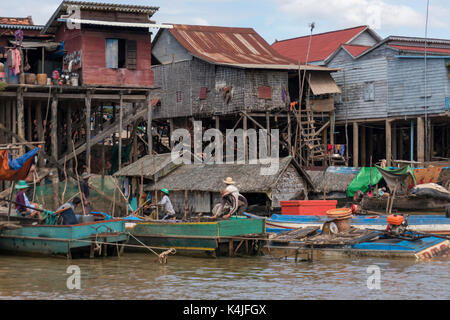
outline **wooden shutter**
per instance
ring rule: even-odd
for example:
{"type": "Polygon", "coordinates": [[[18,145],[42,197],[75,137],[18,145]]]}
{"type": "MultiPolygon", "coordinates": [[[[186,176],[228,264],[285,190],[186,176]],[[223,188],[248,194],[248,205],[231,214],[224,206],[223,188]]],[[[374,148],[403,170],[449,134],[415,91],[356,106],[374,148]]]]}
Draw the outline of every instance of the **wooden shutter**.
{"type": "Polygon", "coordinates": [[[127,40],[127,55],[126,53],[127,64],[126,64],[128,69],[132,69],[133,70],[137,69],[137,41],[135,40],[127,40]]]}
{"type": "Polygon", "coordinates": [[[201,87],[200,90],[200,100],[204,100],[207,99],[207,88],[205,87],[201,87]]]}
{"type": "Polygon", "coordinates": [[[271,87],[267,86],[260,86],[258,89],[258,98],[262,99],[266,99],[268,100],[272,99],[272,94],[271,87]]]}

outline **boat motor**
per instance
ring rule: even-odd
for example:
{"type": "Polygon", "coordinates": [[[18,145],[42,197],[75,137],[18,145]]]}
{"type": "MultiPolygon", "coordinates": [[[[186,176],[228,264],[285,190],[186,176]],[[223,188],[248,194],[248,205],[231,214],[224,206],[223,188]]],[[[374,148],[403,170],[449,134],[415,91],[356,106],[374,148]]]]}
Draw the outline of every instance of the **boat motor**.
{"type": "Polygon", "coordinates": [[[405,234],[408,224],[407,219],[408,215],[402,215],[392,214],[387,217],[388,227],[387,225],[386,231],[387,231],[389,235],[400,236],[405,234]]]}

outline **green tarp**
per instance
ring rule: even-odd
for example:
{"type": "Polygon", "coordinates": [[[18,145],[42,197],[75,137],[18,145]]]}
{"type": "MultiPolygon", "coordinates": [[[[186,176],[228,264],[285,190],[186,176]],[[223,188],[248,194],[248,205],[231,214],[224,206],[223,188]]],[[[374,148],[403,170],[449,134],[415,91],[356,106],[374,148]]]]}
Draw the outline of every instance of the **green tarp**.
{"type": "Polygon", "coordinates": [[[369,190],[369,185],[375,186],[383,177],[391,191],[395,183],[397,182],[406,188],[405,183],[406,179],[411,176],[415,185],[415,176],[413,171],[410,166],[406,166],[401,168],[382,168],[376,165],[375,168],[366,167],[362,167],[356,176],[349,185],[347,191],[347,195],[351,197],[359,190],[365,193],[369,190]]]}
{"type": "Polygon", "coordinates": [[[368,191],[370,185],[376,185],[382,178],[381,174],[377,168],[362,167],[358,173],[349,185],[347,191],[347,195],[352,198],[356,191],[360,190],[364,193],[368,191]]]}

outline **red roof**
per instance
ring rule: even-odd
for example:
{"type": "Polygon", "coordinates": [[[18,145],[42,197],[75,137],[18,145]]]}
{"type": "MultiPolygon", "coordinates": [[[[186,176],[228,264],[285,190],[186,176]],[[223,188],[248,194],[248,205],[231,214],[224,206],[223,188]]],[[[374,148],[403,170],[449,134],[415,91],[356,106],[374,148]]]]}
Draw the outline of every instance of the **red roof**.
{"type": "MultiPolygon", "coordinates": [[[[425,50],[425,48],[421,46],[410,46],[396,45],[392,45],[390,44],[389,46],[400,50],[407,51],[424,52],[425,50]]],[[[427,52],[440,53],[450,53],[450,47],[448,48],[441,48],[427,47],[427,52]]]]}
{"type": "MultiPolygon", "coordinates": [[[[308,62],[323,61],[339,48],[343,44],[345,44],[351,40],[356,36],[368,28],[368,26],[360,26],[352,28],[312,35],[309,57],[308,58],[308,62]]],[[[305,36],[296,38],[279,41],[272,44],[272,46],[277,52],[286,57],[305,63],[310,36],[305,36]]]]}
{"type": "Polygon", "coordinates": [[[9,17],[0,17],[0,24],[13,25],[34,25],[32,18],[31,19],[31,16],[25,18],[9,17]]]}
{"type": "Polygon", "coordinates": [[[275,50],[252,28],[239,28],[208,26],[182,25],[173,25],[173,28],[168,30],[180,43],[184,47],[194,56],[212,63],[219,64],[246,65],[288,65],[297,63],[282,56],[275,50]]]}
{"type": "Polygon", "coordinates": [[[342,46],[354,57],[355,57],[359,56],[362,53],[372,47],[370,46],[354,45],[350,45],[346,44],[342,46]]]}

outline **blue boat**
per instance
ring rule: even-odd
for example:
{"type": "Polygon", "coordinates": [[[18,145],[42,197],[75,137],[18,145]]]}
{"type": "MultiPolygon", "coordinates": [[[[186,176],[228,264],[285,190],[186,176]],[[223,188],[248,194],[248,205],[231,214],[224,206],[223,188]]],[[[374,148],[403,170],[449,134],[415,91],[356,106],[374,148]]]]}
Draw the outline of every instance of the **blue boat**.
{"type": "MultiPolygon", "coordinates": [[[[243,213],[249,218],[266,219],[266,232],[279,233],[303,227],[321,227],[325,222],[330,220],[327,216],[293,215],[286,215],[274,214],[269,218],[263,217],[248,213],[243,213]]],[[[450,218],[448,218],[444,215],[410,215],[408,218],[408,226],[409,230],[413,231],[440,234],[450,234],[450,218]]],[[[351,223],[354,227],[362,229],[368,229],[385,230],[387,225],[387,216],[353,216],[351,223]]]]}
{"type": "Polygon", "coordinates": [[[24,218],[21,223],[13,228],[0,230],[0,251],[17,254],[60,255],[70,258],[83,257],[87,257],[119,255],[123,252],[123,244],[127,242],[129,237],[125,230],[125,222],[119,219],[113,220],[104,220],[82,223],[74,225],[40,225],[36,222],[29,224],[23,224],[24,218]]]}
{"type": "Polygon", "coordinates": [[[374,231],[365,236],[372,239],[365,241],[350,241],[342,244],[337,242],[323,241],[309,242],[306,240],[281,240],[273,239],[263,248],[263,252],[267,255],[278,258],[294,258],[296,261],[301,260],[306,260],[310,261],[314,260],[327,258],[363,256],[368,257],[401,258],[406,258],[418,260],[427,260],[440,257],[448,257],[450,254],[450,240],[445,239],[432,236],[427,236],[413,240],[402,238],[389,237],[382,232],[374,231]]]}

